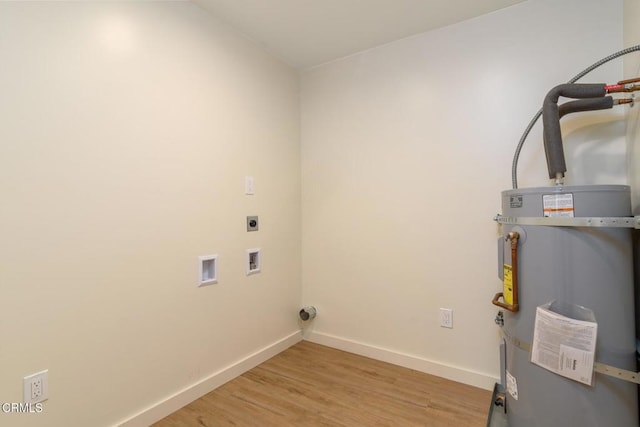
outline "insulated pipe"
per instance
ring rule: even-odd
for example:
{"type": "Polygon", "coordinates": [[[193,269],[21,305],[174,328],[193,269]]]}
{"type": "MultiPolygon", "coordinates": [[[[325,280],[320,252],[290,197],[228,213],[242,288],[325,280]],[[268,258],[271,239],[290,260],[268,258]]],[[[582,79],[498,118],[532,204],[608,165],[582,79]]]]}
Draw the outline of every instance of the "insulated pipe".
{"type": "MultiPolygon", "coordinates": [[[[591,98],[578,100],[564,103],[558,107],[558,120],[562,119],[565,115],[573,113],[596,110],[609,109],[613,107],[614,101],[612,97],[608,96],[603,98],[591,98]]],[[[546,134],[543,134],[543,140],[546,148],[548,143],[546,134]]]]}
{"type": "MultiPolygon", "coordinates": [[[[512,183],[513,189],[518,189],[517,172],[517,168],[521,151],[527,138],[533,127],[542,114],[542,110],[540,108],[531,120],[523,133],[517,145],[512,162],[512,183]]],[[[640,51],[640,45],[635,45],[613,53],[601,59],[580,72],[568,81],[569,84],[574,83],[597,68],[615,59],[634,52],[640,51]]]]}
{"type": "MultiPolygon", "coordinates": [[[[568,114],[579,112],[591,111],[609,109],[616,105],[627,104],[633,104],[633,98],[623,98],[613,99],[610,95],[602,98],[590,98],[567,102],[559,106],[558,111],[559,120],[568,114]]],[[[543,135],[544,140],[546,145],[546,135],[543,135]]]]}
{"type": "Polygon", "coordinates": [[[559,106],[559,120],[566,115],[571,113],[588,111],[608,109],[612,108],[614,105],[614,101],[611,96],[607,96],[603,98],[582,99],[575,101],[567,102],[559,106]]]}
{"type": "Polygon", "coordinates": [[[605,84],[563,84],[553,88],[547,95],[544,100],[543,105],[544,146],[548,169],[550,179],[561,179],[566,171],[566,166],[562,141],[561,130],[559,120],[559,112],[558,101],[561,96],[580,99],[587,98],[603,98],[606,94],[606,88],[605,84]]]}

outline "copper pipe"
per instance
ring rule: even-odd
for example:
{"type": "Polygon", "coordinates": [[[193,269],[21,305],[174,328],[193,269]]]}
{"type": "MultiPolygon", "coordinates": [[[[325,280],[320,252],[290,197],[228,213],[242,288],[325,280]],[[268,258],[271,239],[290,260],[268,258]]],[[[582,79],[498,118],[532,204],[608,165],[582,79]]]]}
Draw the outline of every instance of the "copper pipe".
{"type": "Polygon", "coordinates": [[[500,292],[495,294],[491,304],[493,304],[500,307],[513,312],[512,307],[512,306],[507,304],[500,301],[500,298],[503,298],[503,292],[500,292]]]}
{"type": "Polygon", "coordinates": [[[605,89],[607,93],[624,93],[622,92],[628,93],[640,90],[640,85],[636,84],[626,83],[628,84],[623,84],[617,83],[619,84],[605,86],[605,89]]]}
{"type": "Polygon", "coordinates": [[[513,302],[514,312],[517,312],[519,309],[518,296],[518,252],[517,248],[519,239],[519,233],[515,232],[511,232],[507,235],[507,239],[510,240],[511,246],[511,252],[512,274],[513,298],[513,302]]]}
{"type": "Polygon", "coordinates": [[[640,82],[640,77],[636,77],[636,78],[624,80],[618,82],[619,85],[623,85],[627,84],[640,82]]]}
{"type": "Polygon", "coordinates": [[[505,236],[505,240],[509,240],[511,249],[511,267],[512,271],[511,275],[512,285],[512,303],[510,304],[500,301],[501,298],[504,299],[504,292],[496,293],[492,301],[493,304],[512,312],[519,312],[518,289],[518,277],[517,248],[519,237],[519,233],[515,232],[510,232],[505,236]]]}
{"type": "Polygon", "coordinates": [[[634,103],[634,99],[632,98],[618,98],[620,99],[613,99],[614,105],[633,104],[634,103]]]}

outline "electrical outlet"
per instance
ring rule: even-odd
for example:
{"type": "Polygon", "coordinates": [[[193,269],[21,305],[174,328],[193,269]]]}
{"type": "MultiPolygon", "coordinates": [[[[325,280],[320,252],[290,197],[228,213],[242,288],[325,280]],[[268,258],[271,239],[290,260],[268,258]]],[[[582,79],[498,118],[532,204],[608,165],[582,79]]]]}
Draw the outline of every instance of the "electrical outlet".
{"type": "Polygon", "coordinates": [[[453,328],[453,311],[452,309],[444,308],[440,308],[440,326],[446,328],[453,328]]]}
{"type": "Polygon", "coordinates": [[[247,232],[258,231],[259,229],[258,216],[247,216],[246,218],[247,228],[247,232]]]}
{"type": "Polygon", "coordinates": [[[48,399],[48,369],[28,376],[23,378],[23,397],[24,403],[38,403],[48,399]]]}

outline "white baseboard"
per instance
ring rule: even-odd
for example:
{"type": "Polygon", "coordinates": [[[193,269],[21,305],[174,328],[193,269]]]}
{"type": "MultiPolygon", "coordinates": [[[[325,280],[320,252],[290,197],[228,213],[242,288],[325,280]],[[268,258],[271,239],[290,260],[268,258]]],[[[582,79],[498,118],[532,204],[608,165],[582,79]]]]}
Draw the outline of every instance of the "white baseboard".
{"type": "Polygon", "coordinates": [[[167,416],[186,405],[269,359],[302,340],[301,331],[296,331],[288,336],[205,378],[170,396],[165,399],[150,406],[118,424],[123,427],[145,427],[167,416]]]}
{"type": "Polygon", "coordinates": [[[313,331],[305,335],[304,339],[319,344],[393,364],[462,383],[488,390],[493,390],[494,384],[500,380],[489,375],[433,361],[415,356],[409,355],[359,342],[331,335],[313,331]]]}

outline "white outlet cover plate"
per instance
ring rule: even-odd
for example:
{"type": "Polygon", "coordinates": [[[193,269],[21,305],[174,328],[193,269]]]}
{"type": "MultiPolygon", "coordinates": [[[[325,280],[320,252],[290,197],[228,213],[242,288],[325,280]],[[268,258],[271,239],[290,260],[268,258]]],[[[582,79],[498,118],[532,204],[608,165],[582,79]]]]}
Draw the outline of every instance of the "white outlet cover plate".
{"type": "Polygon", "coordinates": [[[440,326],[446,328],[453,328],[453,311],[452,309],[444,308],[440,308],[440,326]]]}
{"type": "Polygon", "coordinates": [[[48,369],[40,372],[32,374],[23,378],[23,397],[24,403],[29,403],[33,404],[41,402],[48,399],[48,369]]]}

